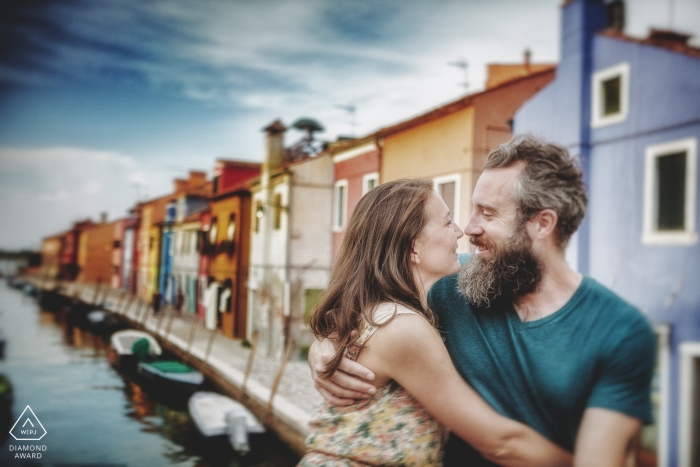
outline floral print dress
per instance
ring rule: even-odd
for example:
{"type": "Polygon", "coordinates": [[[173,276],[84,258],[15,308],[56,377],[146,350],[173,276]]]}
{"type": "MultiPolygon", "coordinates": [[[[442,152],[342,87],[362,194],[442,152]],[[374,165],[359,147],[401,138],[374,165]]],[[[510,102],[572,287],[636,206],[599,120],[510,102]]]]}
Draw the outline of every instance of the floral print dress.
{"type": "MultiPolygon", "coordinates": [[[[340,407],[324,403],[310,424],[310,435],[306,441],[308,451],[298,465],[304,467],[332,466],[337,467],[376,466],[442,466],[443,445],[447,438],[447,431],[401,386],[392,381],[378,389],[377,393],[371,398],[346,407],[340,407]]],[[[395,314],[416,313],[410,309],[391,303],[383,303],[374,310],[374,321],[379,324],[385,323],[395,314]]],[[[366,322],[358,342],[358,347],[365,343],[378,328],[366,322]]],[[[348,351],[347,356],[355,360],[359,351],[348,351]]]]}

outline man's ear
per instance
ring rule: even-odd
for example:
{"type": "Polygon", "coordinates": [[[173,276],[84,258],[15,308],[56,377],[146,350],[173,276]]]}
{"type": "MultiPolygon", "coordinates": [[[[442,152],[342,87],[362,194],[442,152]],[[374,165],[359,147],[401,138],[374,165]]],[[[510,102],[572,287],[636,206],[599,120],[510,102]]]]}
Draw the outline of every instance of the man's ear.
{"type": "Polygon", "coordinates": [[[543,209],[530,220],[534,225],[536,238],[543,239],[554,236],[555,234],[556,228],[558,221],[558,215],[553,209],[543,209]]]}

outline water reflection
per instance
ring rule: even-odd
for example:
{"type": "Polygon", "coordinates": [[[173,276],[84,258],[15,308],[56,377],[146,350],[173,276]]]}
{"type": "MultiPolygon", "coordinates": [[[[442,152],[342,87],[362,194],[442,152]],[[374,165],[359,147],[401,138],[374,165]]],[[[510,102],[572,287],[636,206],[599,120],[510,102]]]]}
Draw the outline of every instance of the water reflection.
{"type": "Polygon", "coordinates": [[[40,441],[48,447],[41,460],[32,460],[32,465],[43,466],[66,464],[114,464],[134,466],[158,466],[169,465],[207,467],[283,467],[295,465],[298,457],[271,435],[266,435],[253,444],[253,451],[244,457],[234,453],[224,438],[214,441],[206,440],[200,435],[190,418],[183,401],[174,402],[156,390],[146,390],[136,374],[119,371],[109,364],[109,339],[74,326],[63,311],[51,312],[40,310],[34,300],[8,288],[0,280],[0,329],[8,339],[7,359],[0,363],[0,374],[6,374],[15,384],[15,403],[3,413],[0,406],[0,465],[29,465],[27,460],[15,460],[8,445],[21,443],[8,436],[9,429],[23,408],[30,405],[47,429],[47,436],[40,441]]]}

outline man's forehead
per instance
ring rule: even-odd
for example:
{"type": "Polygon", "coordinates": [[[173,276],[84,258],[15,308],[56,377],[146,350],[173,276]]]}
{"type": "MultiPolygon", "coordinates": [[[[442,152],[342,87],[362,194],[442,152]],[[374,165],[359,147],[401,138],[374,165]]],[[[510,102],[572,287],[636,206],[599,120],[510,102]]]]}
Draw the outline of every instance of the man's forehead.
{"type": "Polygon", "coordinates": [[[506,202],[513,201],[512,194],[520,174],[521,169],[520,166],[513,165],[505,168],[500,168],[486,169],[479,178],[476,185],[473,198],[474,203],[486,207],[493,206],[506,202]]]}

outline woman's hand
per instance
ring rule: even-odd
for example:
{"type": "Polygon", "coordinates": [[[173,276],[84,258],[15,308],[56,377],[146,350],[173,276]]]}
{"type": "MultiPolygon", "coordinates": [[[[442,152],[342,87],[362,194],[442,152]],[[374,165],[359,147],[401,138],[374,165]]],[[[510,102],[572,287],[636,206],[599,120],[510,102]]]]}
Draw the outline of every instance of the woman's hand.
{"type": "Polygon", "coordinates": [[[344,406],[351,405],[359,400],[368,398],[376,393],[376,387],[365,381],[372,381],[375,377],[374,373],[365,367],[348,358],[344,357],[335,373],[329,378],[323,378],[319,374],[324,371],[328,363],[336,353],[336,344],[330,339],[314,340],[309,350],[308,360],[314,385],[324,399],[333,405],[344,406]]]}

